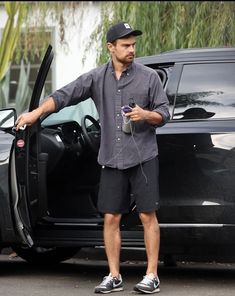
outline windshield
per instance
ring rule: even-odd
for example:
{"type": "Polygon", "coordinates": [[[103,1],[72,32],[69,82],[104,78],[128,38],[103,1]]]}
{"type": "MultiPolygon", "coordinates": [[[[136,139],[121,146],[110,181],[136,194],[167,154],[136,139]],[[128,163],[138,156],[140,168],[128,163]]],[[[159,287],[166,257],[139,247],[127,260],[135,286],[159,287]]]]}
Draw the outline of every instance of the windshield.
{"type": "Polygon", "coordinates": [[[64,108],[57,113],[53,113],[43,120],[42,125],[43,126],[48,126],[53,125],[64,122],[73,121],[77,121],[80,125],[81,123],[81,119],[86,115],[90,115],[96,119],[97,121],[98,119],[98,113],[95,105],[92,99],[87,100],[79,103],[79,104],[67,107],[64,108]]]}

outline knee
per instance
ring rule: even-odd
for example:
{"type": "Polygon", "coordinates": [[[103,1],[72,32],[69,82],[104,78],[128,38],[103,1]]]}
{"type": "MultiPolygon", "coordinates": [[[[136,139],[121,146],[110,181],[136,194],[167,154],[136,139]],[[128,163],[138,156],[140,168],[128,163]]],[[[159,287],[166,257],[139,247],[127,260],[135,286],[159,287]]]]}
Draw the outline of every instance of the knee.
{"type": "Polygon", "coordinates": [[[105,214],[105,224],[108,225],[119,225],[121,217],[121,214],[105,214]]]}
{"type": "Polygon", "coordinates": [[[140,213],[139,216],[141,221],[144,226],[149,226],[154,224],[154,225],[158,226],[158,223],[157,219],[156,214],[155,212],[151,212],[149,213],[140,213]]]}

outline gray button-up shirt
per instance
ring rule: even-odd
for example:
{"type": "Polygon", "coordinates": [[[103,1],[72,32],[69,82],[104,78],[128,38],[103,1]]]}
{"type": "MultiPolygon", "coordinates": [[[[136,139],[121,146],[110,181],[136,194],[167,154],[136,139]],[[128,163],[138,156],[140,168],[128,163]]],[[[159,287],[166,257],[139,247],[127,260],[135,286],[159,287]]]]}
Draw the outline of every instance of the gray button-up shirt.
{"type": "Polygon", "coordinates": [[[56,108],[56,112],[66,106],[77,104],[79,102],[90,98],[94,101],[98,111],[101,129],[101,141],[98,159],[99,164],[120,169],[125,169],[154,158],[158,153],[155,128],[157,127],[150,124],[144,121],[133,122],[133,134],[127,134],[122,131],[122,124],[123,120],[122,116],[121,107],[129,104],[131,99],[142,108],[148,110],[157,112],[161,114],[163,119],[161,126],[164,125],[169,118],[168,100],[156,71],[145,66],[134,62],[122,74],[119,80],[117,80],[111,61],[82,75],[72,82],[51,94],[55,102],[56,108]]]}

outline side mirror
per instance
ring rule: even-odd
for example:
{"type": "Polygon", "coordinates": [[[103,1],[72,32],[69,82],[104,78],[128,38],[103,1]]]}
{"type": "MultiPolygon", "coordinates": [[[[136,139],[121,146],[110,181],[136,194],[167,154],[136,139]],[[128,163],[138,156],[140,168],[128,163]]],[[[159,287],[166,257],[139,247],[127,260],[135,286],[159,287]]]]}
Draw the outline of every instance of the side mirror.
{"type": "Polygon", "coordinates": [[[12,133],[11,132],[12,128],[15,126],[16,116],[16,110],[13,108],[8,108],[4,109],[1,109],[0,112],[0,130],[8,132],[12,133]]]}

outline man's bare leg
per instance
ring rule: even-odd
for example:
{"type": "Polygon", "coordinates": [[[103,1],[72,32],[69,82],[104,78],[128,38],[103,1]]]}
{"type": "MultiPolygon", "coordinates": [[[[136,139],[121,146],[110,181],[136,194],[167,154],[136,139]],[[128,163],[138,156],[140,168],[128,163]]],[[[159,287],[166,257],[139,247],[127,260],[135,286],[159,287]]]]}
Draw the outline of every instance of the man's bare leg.
{"type": "Polygon", "coordinates": [[[108,261],[110,272],[114,278],[119,276],[120,266],[120,257],[121,241],[120,228],[120,224],[121,214],[105,214],[104,225],[104,237],[105,249],[108,261]]]}
{"type": "Polygon", "coordinates": [[[156,215],[155,210],[154,212],[144,213],[140,213],[140,218],[142,222],[144,229],[144,238],[148,263],[147,268],[146,274],[155,274],[153,275],[157,276],[158,261],[160,245],[160,229],[156,215]]]}

